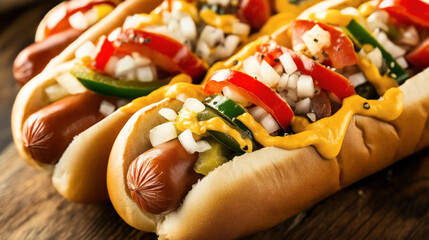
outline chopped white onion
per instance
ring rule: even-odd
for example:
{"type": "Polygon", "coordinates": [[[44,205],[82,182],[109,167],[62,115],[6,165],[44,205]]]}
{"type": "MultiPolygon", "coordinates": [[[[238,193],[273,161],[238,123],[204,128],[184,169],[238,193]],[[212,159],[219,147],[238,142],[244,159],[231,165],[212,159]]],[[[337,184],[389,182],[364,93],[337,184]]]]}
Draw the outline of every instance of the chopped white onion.
{"type": "Polygon", "coordinates": [[[222,90],[223,95],[228,98],[242,105],[242,106],[246,106],[249,105],[249,101],[237,92],[230,88],[231,87],[225,86],[222,90]]]}
{"type": "Polygon", "coordinates": [[[134,60],[135,65],[138,67],[145,66],[151,64],[151,59],[147,57],[143,56],[142,56],[136,52],[133,52],[132,55],[131,55],[134,60]]]}
{"type": "MultiPolygon", "coordinates": [[[[148,17],[142,14],[135,14],[131,16],[129,16],[127,17],[124,22],[123,27],[125,29],[131,28],[135,29],[139,27],[141,23],[146,21],[148,17]]],[[[166,12],[168,11],[164,11],[164,13],[166,12]]]]}
{"type": "Polygon", "coordinates": [[[197,150],[195,151],[200,152],[204,152],[210,150],[212,148],[208,142],[204,140],[199,140],[201,141],[197,141],[197,150]]]}
{"type": "Polygon", "coordinates": [[[255,106],[253,107],[248,110],[249,112],[256,121],[260,122],[267,114],[267,112],[262,107],[258,106],[255,106]]]}
{"type": "Polygon", "coordinates": [[[77,59],[81,59],[88,56],[92,58],[93,58],[93,54],[94,54],[96,50],[96,46],[90,41],[87,41],[79,47],[75,52],[75,56],[77,59]]]}
{"type": "Polygon", "coordinates": [[[83,30],[87,29],[89,26],[86,19],[84,15],[81,11],[79,11],[70,16],[68,20],[71,26],[76,29],[83,30]]]}
{"type": "Polygon", "coordinates": [[[419,42],[419,34],[415,26],[411,25],[407,27],[402,34],[402,38],[400,40],[401,43],[407,44],[412,46],[416,46],[419,42]]]}
{"type": "Polygon", "coordinates": [[[116,108],[115,105],[111,104],[110,102],[106,101],[103,100],[100,105],[99,112],[103,114],[105,116],[107,116],[114,112],[116,108]]]}
{"type": "Polygon", "coordinates": [[[383,58],[381,50],[377,47],[378,48],[374,48],[371,52],[367,53],[367,56],[375,66],[379,69],[382,67],[383,62],[383,58]]]}
{"type": "Polygon", "coordinates": [[[59,20],[64,19],[64,18],[67,14],[67,8],[63,7],[60,7],[50,13],[49,12],[49,17],[47,18],[46,25],[48,28],[52,28],[56,25],[58,24],[59,20]]]}
{"type": "Polygon", "coordinates": [[[366,82],[367,82],[367,80],[364,74],[365,73],[359,72],[354,74],[353,74],[349,76],[348,75],[349,82],[350,80],[351,85],[355,86],[355,87],[360,85],[366,82]]]}
{"type": "Polygon", "coordinates": [[[150,66],[141,67],[136,69],[137,80],[141,81],[142,82],[149,82],[153,81],[157,78],[157,74],[156,70],[154,66],[150,65],[150,66]]]}
{"type": "Polygon", "coordinates": [[[197,44],[196,51],[197,55],[203,59],[208,59],[210,56],[210,48],[207,43],[203,41],[200,39],[197,44]]]}
{"type": "Polygon", "coordinates": [[[405,69],[408,68],[408,64],[405,58],[406,57],[401,57],[397,59],[396,58],[397,63],[403,68],[405,69]]]}
{"type": "Polygon", "coordinates": [[[106,64],[105,69],[104,71],[108,74],[111,75],[115,75],[115,72],[116,66],[119,60],[119,58],[115,56],[112,56],[108,61],[106,64]]]}
{"type": "Polygon", "coordinates": [[[296,93],[296,91],[284,91],[280,93],[279,92],[280,97],[287,102],[288,105],[292,108],[294,108],[296,104],[296,100],[293,100],[297,98],[296,93]],[[289,96],[287,95],[292,95],[294,96],[289,96]]]}
{"type": "Polygon", "coordinates": [[[288,83],[289,77],[285,72],[280,78],[279,82],[276,88],[276,91],[280,93],[286,90],[288,83]]]}
{"type": "Polygon", "coordinates": [[[309,98],[313,97],[314,93],[314,85],[312,77],[308,75],[301,75],[298,80],[297,85],[297,94],[299,98],[304,98],[309,97],[309,98]]]}
{"type": "Polygon", "coordinates": [[[217,44],[225,42],[224,41],[224,33],[221,29],[213,27],[209,25],[206,25],[200,35],[200,37],[199,41],[204,41],[209,47],[213,47],[217,44]]]}
{"type": "Polygon", "coordinates": [[[45,91],[50,102],[54,102],[65,97],[69,95],[68,91],[65,88],[58,84],[54,84],[46,88],[45,91]]]}
{"type": "Polygon", "coordinates": [[[326,47],[330,45],[330,33],[321,28],[317,23],[313,28],[306,32],[302,35],[302,39],[304,43],[307,47],[311,54],[315,56],[316,55],[322,50],[322,48],[326,47]]]}
{"type": "Polygon", "coordinates": [[[188,15],[180,20],[180,27],[182,32],[186,39],[195,39],[197,35],[197,30],[194,22],[192,18],[188,15]]]}
{"type": "Polygon", "coordinates": [[[279,59],[286,73],[289,75],[293,74],[298,69],[290,54],[289,53],[285,53],[279,57],[279,59]]]}
{"type": "Polygon", "coordinates": [[[299,72],[295,72],[295,73],[289,76],[289,79],[287,84],[287,88],[290,89],[296,89],[297,85],[297,82],[299,78],[300,74],[299,72]]]}
{"type": "Polygon", "coordinates": [[[187,152],[191,154],[195,153],[198,147],[198,145],[193,137],[192,133],[190,129],[187,129],[181,133],[178,137],[178,138],[180,142],[187,152]]]}
{"type": "Polygon", "coordinates": [[[384,31],[388,31],[387,20],[388,22],[389,15],[386,11],[380,10],[378,10],[373,13],[367,18],[367,24],[368,30],[372,32],[373,31],[378,28],[384,31]]]}
{"type": "Polygon", "coordinates": [[[186,94],[182,93],[181,93],[177,95],[176,98],[178,100],[182,102],[185,102],[188,98],[188,96],[186,94]]]}
{"type": "Polygon", "coordinates": [[[307,114],[310,110],[311,106],[311,100],[308,98],[306,98],[296,103],[295,110],[295,114],[299,115],[303,115],[307,114]]]}
{"type": "Polygon", "coordinates": [[[256,57],[257,56],[251,56],[247,57],[243,62],[243,66],[244,72],[253,77],[257,76],[258,72],[259,74],[260,65],[256,57]]]}
{"type": "Polygon", "coordinates": [[[269,114],[268,114],[263,117],[260,122],[262,126],[266,129],[268,133],[272,133],[280,129],[279,125],[278,124],[274,118],[269,114]]]}
{"type": "Polygon", "coordinates": [[[250,26],[247,24],[239,22],[236,22],[232,24],[232,33],[235,34],[245,36],[249,35],[250,31],[250,26]]]}
{"type": "Polygon", "coordinates": [[[204,111],[205,107],[205,105],[198,100],[194,98],[187,98],[183,106],[183,109],[186,109],[193,112],[198,113],[204,111]]]}
{"type": "Polygon", "coordinates": [[[270,64],[269,64],[264,60],[263,60],[260,67],[260,74],[262,77],[263,78],[259,80],[261,81],[270,87],[274,86],[274,85],[278,84],[278,83],[280,79],[280,75],[272,68],[270,64]]]}
{"type": "Polygon", "coordinates": [[[342,14],[355,16],[360,18],[361,17],[359,12],[357,8],[353,7],[347,7],[343,9],[342,8],[340,12],[342,13],[342,14]]]}
{"type": "Polygon", "coordinates": [[[228,57],[232,55],[233,54],[240,43],[241,40],[240,39],[237,35],[230,34],[225,38],[224,47],[226,50],[226,54],[228,55],[224,57],[228,57]]]}
{"type": "Polygon", "coordinates": [[[56,79],[56,80],[68,93],[73,94],[78,94],[87,91],[87,89],[81,84],[77,78],[68,72],[67,72],[60,74],[56,79]]]}
{"type": "Polygon", "coordinates": [[[115,70],[115,75],[119,77],[119,76],[123,76],[127,74],[129,72],[134,70],[136,66],[134,61],[132,57],[128,55],[126,55],[126,56],[122,58],[117,62],[115,70]]]}
{"type": "Polygon", "coordinates": [[[315,122],[317,119],[316,118],[316,114],[311,112],[312,113],[307,113],[307,117],[309,118],[311,122],[315,122]]]}
{"type": "Polygon", "coordinates": [[[406,52],[405,50],[398,46],[388,39],[388,36],[383,32],[379,32],[376,36],[377,41],[395,58],[397,58],[403,56],[406,52]]]}
{"type": "Polygon", "coordinates": [[[163,124],[162,124],[155,127],[150,130],[149,135],[150,141],[153,147],[157,146],[158,145],[171,140],[177,137],[177,134],[176,129],[173,123],[172,122],[168,122],[163,124]]]}
{"type": "Polygon", "coordinates": [[[173,109],[169,108],[163,108],[159,110],[158,113],[166,119],[170,121],[172,121],[176,119],[177,115],[177,114],[173,109]]]}
{"type": "Polygon", "coordinates": [[[93,7],[84,14],[87,24],[90,26],[96,23],[99,19],[99,11],[97,7],[93,7]]]}

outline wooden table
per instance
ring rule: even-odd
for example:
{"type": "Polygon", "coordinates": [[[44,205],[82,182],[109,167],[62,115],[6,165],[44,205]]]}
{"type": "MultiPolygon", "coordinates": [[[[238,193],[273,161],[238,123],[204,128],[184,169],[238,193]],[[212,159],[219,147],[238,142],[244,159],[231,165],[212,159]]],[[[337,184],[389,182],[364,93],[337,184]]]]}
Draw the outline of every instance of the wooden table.
{"type": "MultiPolygon", "coordinates": [[[[30,43],[37,23],[45,11],[51,7],[53,3],[49,2],[20,9],[0,15],[0,78],[3,85],[0,91],[0,164],[0,239],[156,239],[156,235],[135,230],[122,221],[108,202],[86,205],[71,203],[61,197],[52,186],[49,177],[29,167],[18,155],[13,145],[10,130],[10,112],[14,97],[18,90],[11,73],[11,64],[19,49],[30,43]]],[[[266,231],[250,236],[246,239],[404,239],[429,239],[429,148],[399,162],[393,166],[359,182],[321,202],[310,209],[266,231]]]]}

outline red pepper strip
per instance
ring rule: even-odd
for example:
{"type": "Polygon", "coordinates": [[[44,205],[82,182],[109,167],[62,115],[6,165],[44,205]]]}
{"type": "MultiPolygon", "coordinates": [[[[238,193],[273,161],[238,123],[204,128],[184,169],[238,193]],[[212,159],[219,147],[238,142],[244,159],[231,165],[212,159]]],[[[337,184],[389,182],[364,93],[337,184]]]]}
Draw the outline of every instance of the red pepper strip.
{"type": "Polygon", "coordinates": [[[115,49],[111,41],[109,41],[107,37],[104,35],[100,37],[100,38],[97,45],[96,55],[95,55],[93,63],[93,66],[88,66],[95,70],[102,72],[104,72],[106,64],[115,52],[115,49]]]}
{"type": "Polygon", "coordinates": [[[215,72],[209,79],[204,87],[204,91],[209,94],[221,93],[223,88],[227,86],[231,88],[249,101],[265,109],[270,114],[271,114],[284,130],[288,129],[291,119],[293,118],[294,114],[288,104],[274,91],[261,82],[242,72],[230,69],[223,69],[215,72]]]}
{"type": "Polygon", "coordinates": [[[46,21],[48,23],[45,27],[43,39],[53,34],[61,32],[72,28],[68,20],[70,16],[80,11],[84,13],[86,12],[96,5],[107,4],[114,7],[117,5],[113,2],[108,0],[72,0],[74,1],[69,1],[60,6],[59,8],[54,10],[55,12],[49,15],[46,21]]]}
{"type": "Polygon", "coordinates": [[[407,60],[415,66],[420,68],[423,69],[427,67],[429,67],[429,37],[427,37],[420,45],[406,56],[407,60]]]}
{"type": "Polygon", "coordinates": [[[289,53],[293,59],[299,71],[304,74],[312,76],[315,83],[322,88],[331,92],[337,96],[341,100],[356,93],[353,87],[350,83],[348,79],[337,73],[327,68],[315,61],[303,55],[299,55],[292,50],[291,49],[283,48],[283,51],[289,53]]]}
{"type": "Polygon", "coordinates": [[[153,63],[171,74],[184,73],[188,74],[194,81],[198,81],[205,73],[207,69],[207,66],[201,59],[191,52],[187,46],[165,35],[134,29],[127,29],[125,30],[116,30],[107,38],[111,41],[116,37],[114,44],[116,48],[116,53],[129,54],[136,52],[151,59],[153,63]]]}
{"type": "Polygon", "coordinates": [[[255,54],[255,56],[259,62],[260,63],[264,60],[273,67],[279,63],[279,57],[284,54],[281,48],[276,42],[272,41],[271,42],[262,44],[257,47],[257,51],[255,54]]]}
{"type": "Polygon", "coordinates": [[[352,41],[342,32],[333,27],[323,23],[306,20],[295,20],[292,24],[292,46],[294,47],[298,45],[303,43],[302,36],[304,33],[312,29],[316,24],[326,31],[330,32],[330,46],[325,48],[324,51],[326,52],[333,67],[340,69],[347,66],[351,66],[356,64],[358,60],[352,41]]]}
{"type": "Polygon", "coordinates": [[[383,0],[378,3],[378,8],[387,11],[393,18],[397,19],[399,23],[406,24],[412,23],[429,29],[429,4],[423,1],[419,0],[383,0]]]}
{"type": "Polygon", "coordinates": [[[240,19],[244,22],[249,23],[252,29],[256,31],[260,29],[268,20],[271,15],[272,10],[270,4],[268,0],[241,0],[240,3],[240,7],[238,11],[238,15],[240,19]]]}

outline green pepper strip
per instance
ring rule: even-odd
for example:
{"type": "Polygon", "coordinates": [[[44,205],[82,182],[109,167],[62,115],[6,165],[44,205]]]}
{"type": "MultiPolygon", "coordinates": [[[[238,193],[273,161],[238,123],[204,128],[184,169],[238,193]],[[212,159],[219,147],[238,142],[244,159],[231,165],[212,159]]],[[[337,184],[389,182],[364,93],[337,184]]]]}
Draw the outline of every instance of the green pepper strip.
{"type": "Polygon", "coordinates": [[[97,72],[93,71],[85,66],[81,65],[77,65],[71,70],[71,74],[75,76],[86,88],[93,91],[104,95],[113,96],[132,99],[143,96],[147,95],[153,91],[165,85],[169,82],[171,78],[149,82],[143,82],[127,80],[119,80],[112,77],[101,74],[97,72]]]}
{"type": "Polygon", "coordinates": [[[354,42],[355,46],[360,47],[365,44],[369,44],[380,49],[383,57],[386,61],[387,66],[390,70],[389,75],[397,81],[400,86],[404,81],[410,77],[406,72],[386,50],[382,46],[363,26],[356,21],[357,20],[352,19],[347,27],[345,32],[349,35],[353,42],[354,42]]]}

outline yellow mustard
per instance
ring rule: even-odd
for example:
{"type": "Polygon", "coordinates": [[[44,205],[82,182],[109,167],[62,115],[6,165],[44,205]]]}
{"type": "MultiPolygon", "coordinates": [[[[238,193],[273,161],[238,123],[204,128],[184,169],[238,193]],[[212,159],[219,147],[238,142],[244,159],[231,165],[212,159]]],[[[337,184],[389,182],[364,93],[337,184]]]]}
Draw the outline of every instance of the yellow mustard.
{"type": "Polygon", "coordinates": [[[398,87],[398,83],[392,78],[391,78],[386,75],[382,76],[379,72],[378,68],[365,57],[360,55],[358,55],[358,65],[370,83],[372,83],[376,89],[377,92],[379,96],[381,96],[389,89],[393,87],[398,87]]]}
{"type": "Polygon", "coordinates": [[[230,14],[220,15],[216,13],[210,9],[203,9],[205,10],[201,10],[199,14],[202,20],[207,24],[217,28],[222,29],[223,32],[229,34],[234,33],[234,24],[240,22],[240,20],[233,15],[230,14]]]}

